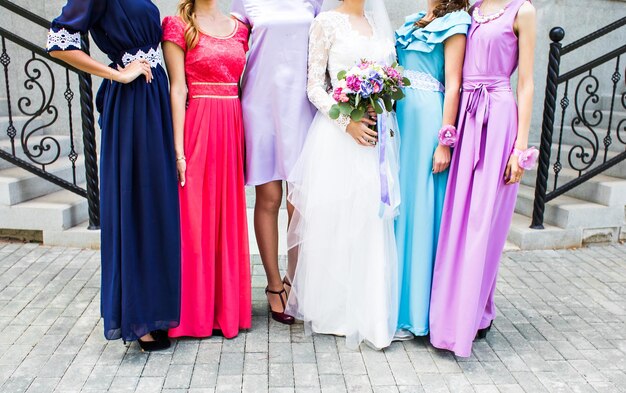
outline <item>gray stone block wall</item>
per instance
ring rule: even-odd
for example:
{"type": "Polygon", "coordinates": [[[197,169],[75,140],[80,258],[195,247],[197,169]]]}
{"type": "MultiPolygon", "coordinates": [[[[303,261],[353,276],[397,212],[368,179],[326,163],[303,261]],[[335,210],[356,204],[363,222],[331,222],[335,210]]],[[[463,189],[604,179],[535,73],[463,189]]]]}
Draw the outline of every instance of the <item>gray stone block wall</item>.
{"type": "MultiPolygon", "coordinates": [[[[535,71],[536,89],[532,136],[532,140],[538,140],[541,123],[549,41],[548,32],[554,26],[562,26],[566,32],[564,43],[568,43],[626,15],[626,1],[622,0],[535,0],[534,3],[538,10],[538,43],[536,52],[535,71]]],[[[626,41],[626,29],[622,29],[619,33],[614,32],[598,42],[563,58],[563,69],[567,70],[586,61],[590,60],[606,52],[607,48],[614,48],[626,41]]],[[[14,17],[3,11],[0,15],[0,25],[43,45],[45,41],[46,33],[43,29],[34,27],[20,18],[14,17]]],[[[404,16],[425,7],[426,0],[385,0],[393,23],[396,27],[402,23],[404,16]]],[[[15,0],[16,3],[48,19],[54,18],[59,12],[66,0],[15,0]]],[[[10,78],[20,93],[25,93],[23,86],[24,74],[20,67],[13,67],[10,78]]],[[[177,0],[155,0],[163,16],[175,13],[177,0]]],[[[30,53],[21,50],[19,55],[15,56],[14,64],[24,64],[30,53]]],[[[224,10],[228,10],[231,0],[218,0],[224,10]]],[[[107,60],[94,49],[95,56],[102,61],[107,60]]],[[[0,89],[0,97],[5,97],[4,89],[0,89]]],[[[622,91],[625,84],[620,83],[622,91]]],[[[611,78],[608,74],[606,80],[611,78]]],[[[623,77],[626,72],[621,72],[623,77]]]]}

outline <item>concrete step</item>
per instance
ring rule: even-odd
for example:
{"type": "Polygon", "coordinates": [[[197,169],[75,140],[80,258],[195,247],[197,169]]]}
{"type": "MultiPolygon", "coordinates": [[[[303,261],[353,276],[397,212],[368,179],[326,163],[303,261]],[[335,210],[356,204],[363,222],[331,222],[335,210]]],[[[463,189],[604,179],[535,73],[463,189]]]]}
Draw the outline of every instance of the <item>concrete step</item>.
{"type": "MultiPolygon", "coordinates": [[[[622,179],[626,179],[626,160],[625,160],[608,169],[603,172],[605,175],[622,179]]],[[[568,157],[570,152],[573,147],[572,145],[563,144],[561,147],[561,155],[560,160],[564,169],[567,168],[571,169],[568,157]]],[[[553,166],[556,161],[558,150],[558,146],[556,142],[551,145],[550,168],[550,177],[553,173],[553,166]]],[[[604,162],[604,150],[600,150],[596,159],[596,162],[592,168],[604,162]]],[[[609,151],[607,154],[607,160],[610,159],[621,153],[616,151],[609,151]]],[[[586,148],[587,153],[592,154],[591,150],[586,148]]],[[[575,164],[579,163],[575,160],[575,164]]]]}
{"type": "Polygon", "coordinates": [[[43,231],[43,241],[44,245],[96,249],[100,249],[100,230],[88,230],[89,225],[88,221],[84,221],[73,227],[62,231],[56,230],[49,230],[43,231]]]}
{"type": "MultiPolygon", "coordinates": [[[[594,108],[585,111],[586,119],[589,123],[597,123],[599,118],[598,116],[602,116],[601,117],[600,125],[608,125],[609,117],[611,112],[610,109],[610,100],[607,99],[605,103],[606,105],[599,106],[599,105],[594,108]]],[[[612,128],[615,129],[615,127],[621,120],[626,119],[626,109],[621,106],[619,102],[619,98],[616,96],[615,105],[613,110],[612,123],[612,128]]]]}
{"type": "MultiPolygon", "coordinates": [[[[36,198],[11,206],[0,206],[0,228],[13,229],[36,230],[54,230],[59,231],[73,227],[82,222],[88,219],[87,204],[87,199],[66,190],[62,190],[36,198]]],[[[80,186],[85,187],[84,183],[80,186]]]]}
{"type": "MultiPolygon", "coordinates": [[[[567,192],[566,195],[579,199],[607,206],[626,206],[626,180],[602,174],[596,176],[567,192]]],[[[559,174],[558,185],[560,186],[578,178],[578,172],[568,168],[563,168],[559,174]]],[[[536,184],[537,169],[526,171],[521,184],[534,188],[536,184]]],[[[554,177],[548,179],[548,190],[552,190],[554,177]]]]}
{"type": "MultiPolygon", "coordinates": [[[[619,83],[616,92],[615,97],[613,97],[612,92],[612,86],[610,92],[606,90],[602,93],[597,96],[599,96],[599,100],[597,104],[594,104],[595,107],[604,109],[609,110],[610,108],[611,102],[614,102],[615,110],[622,108],[620,104],[620,100],[622,95],[625,91],[622,87],[624,83],[619,83]]],[[[571,98],[569,110],[573,110],[574,101],[571,98]]]]}
{"type": "MultiPolygon", "coordinates": [[[[594,229],[599,228],[618,228],[624,225],[624,206],[606,206],[595,203],[582,200],[565,195],[563,195],[545,204],[545,208],[544,219],[545,223],[567,229],[576,228],[594,229]]],[[[532,216],[534,197],[534,188],[524,185],[520,185],[515,211],[528,217],[532,216]]]]}
{"type": "Polygon", "coordinates": [[[530,217],[518,213],[514,213],[508,236],[508,243],[522,250],[561,249],[573,248],[582,246],[582,231],[576,228],[570,229],[564,229],[548,224],[544,224],[544,230],[531,229],[530,226],[531,221],[530,217]]]}
{"type": "MultiPolygon", "coordinates": [[[[0,205],[5,205],[10,206],[35,198],[58,191],[62,190],[62,188],[38,176],[18,167],[14,167],[8,169],[0,170],[0,205]]],[[[47,167],[47,172],[73,183],[73,171],[70,161],[64,160],[61,162],[57,162],[47,167]]],[[[85,166],[83,158],[80,156],[76,163],[76,183],[79,184],[86,181],[85,166]]]]}
{"type": "MultiPolygon", "coordinates": [[[[0,117],[4,116],[8,116],[8,112],[7,99],[6,97],[0,97],[0,117]]],[[[2,132],[1,128],[0,130],[0,134],[2,132]]]]}
{"type": "MultiPolygon", "coordinates": [[[[566,145],[576,145],[589,146],[588,139],[595,143],[595,138],[598,137],[598,142],[601,147],[600,152],[604,153],[604,139],[606,135],[607,126],[601,127],[595,127],[596,136],[588,129],[583,126],[576,128],[576,134],[570,125],[564,126],[562,136],[562,143],[566,145]]],[[[614,152],[622,152],[626,150],[626,144],[620,142],[617,137],[616,130],[617,123],[614,120],[610,134],[611,140],[608,150],[614,152]]],[[[557,144],[559,140],[560,130],[559,126],[555,125],[553,137],[553,143],[557,144]]],[[[625,139],[626,135],[621,138],[625,139]]]]}
{"type": "MultiPolygon", "coordinates": [[[[18,115],[14,112],[12,113],[13,125],[16,130],[16,140],[19,144],[19,139],[24,125],[32,118],[29,116],[18,115]]],[[[7,132],[10,123],[8,113],[4,113],[5,114],[0,114],[0,141],[9,139],[7,132]]],[[[41,118],[37,118],[32,121],[29,125],[29,129],[33,129],[39,126],[44,124],[41,118]]],[[[37,132],[38,135],[47,134],[48,129],[51,129],[54,125],[47,127],[37,132]]],[[[6,104],[4,104],[4,108],[5,112],[6,112],[6,104]]],[[[0,101],[0,108],[3,107],[0,101]]]]}
{"type": "MultiPolygon", "coordinates": [[[[44,145],[50,145],[50,150],[42,154],[37,160],[45,162],[51,159],[55,156],[57,151],[56,144],[49,139],[43,139],[46,138],[52,137],[58,141],[60,153],[59,156],[58,161],[65,161],[69,162],[68,156],[71,150],[71,144],[70,137],[65,135],[33,135],[29,140],[29,146],[32,152],[34,146],[39,146],[40,141],[44,140],[44,145]]],[[[20,140],[16,138],[15,143],[16,156],[21,159],[25,160],[34,165],[39,166],[30,160],[23,151],[20,140]]],[[[10,153],[12,152],[11,144],[9,139],[0,140],[0,149],[10,153]]],[[[0,159],[0,170],[13,167],[15,166],[7,161],[0,159]]],[[[82,151],[77,150],[77,154],[82,154],[82,151]]]]}

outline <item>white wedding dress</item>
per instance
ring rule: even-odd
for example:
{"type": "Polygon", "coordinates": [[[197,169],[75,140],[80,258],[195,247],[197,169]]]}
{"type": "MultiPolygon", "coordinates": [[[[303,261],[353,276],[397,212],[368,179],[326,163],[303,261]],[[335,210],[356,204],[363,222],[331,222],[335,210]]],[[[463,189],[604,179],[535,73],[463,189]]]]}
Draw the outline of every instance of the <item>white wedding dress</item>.
{"type": "MultiPolygon", "coordinates": [[[[376,28],[372,18],[368,18],[374,32],[372,37],[365,36],[352,28],[348,15],[335,11],[320,13],[313,23],[310,38],[308,91],[310,100],[319,110],[309,131],[302,154],[288,178],[290,192],[289,199],[296,209],[289,231],[289,247],[297,249],[298,259],[286,312],[304,321],[308,332],[346,336],[347,347],[356,348],[362,341],[376,348],[386,348],[392,341],[396,328],[398,308],[397,259],[393,220],[399,201],[399,191],[397,181],[397,133],[389,133],[384,166],[379,163],[379,148],[360,146],[345,130],[350,120],[344,116],[332,121],[328,115],[331,106],[336,103],[327,89],[329,75],[332,86],[336,86],[338,72],[349,69],[362,59],[391,63],[396,55],[393,42],[376,28]],[[391,206],[381,205],[381,170],[386,176],[390,190],[391,206]]],[[[393,116],[386,114],[386,121],[394,127],[393,116]]]]}

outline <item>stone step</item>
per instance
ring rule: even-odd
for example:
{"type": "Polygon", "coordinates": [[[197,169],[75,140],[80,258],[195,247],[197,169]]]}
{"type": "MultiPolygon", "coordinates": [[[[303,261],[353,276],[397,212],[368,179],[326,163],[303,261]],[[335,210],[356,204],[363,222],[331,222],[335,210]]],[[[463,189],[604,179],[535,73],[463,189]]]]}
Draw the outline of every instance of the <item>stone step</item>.
{"type": "MultiPolygon", "coordinates": [[[[585,201],[592,202],[607,206],[626,206],[626,180],[601,174],[590,179],[564,194],[585,201]]],[[[558,184],[559,186],[578,178],[578,172],[568,168],[563,168],[559,174],[558,184]]],[[[526,171],[521,184],[534,188],[536,184],[537,169],[526,171]]],[[[549,178],[548,185],[548,190],[552,190],[553,184],[553,178],[549,178]]]]}
{"type": "Polygon", "coordinates": [[[47,230],[59,231],[73,227],[82,222],[88,219],[87,202],[85,198],[66,190],[62,190],[36,198],[11,206],[0,206],[0,228],[7,229],[41,230],[45,232],[47,230]]]}
{"type": "MultiPolygon", "coordinates": [[[[545,223],[567,229],[576,228],[594,229],[597,228],[618,228],[624,225],[624,206],[606,206],[595,203],[582,200],[565,195],[563,195],[555,199],[546,203],[544,217],[545,223]]],[[[524,185],[520,185],[515,211],[528,217],[532,216],[534,197],[534,188],[524,185]]]]}
{"type": "Polygon", "coordinates": [[[527,216],[515,212],[508,236],[508,242],[522,250],[560,249],[572,248],[582,246],[582,232],[579,228],[565,229],[548,224],[544,224],[544,230],[530,229],[531,219],[527,216]]]}
{"type": "MultiPolygon", "coordinates": [[[[70,137],[65,135],[33,135],[29,140],[29,146],[32,152],[35,146],[39,146],[39,143],[43,141],[45,144],[50,145],[50,150],[42,154],[42,156],[36,159],[44,162],[54,157],[57,151],[56,146],[53,141],[44,138],[54,137],[59,144],[59,157],[56,161],[63,161],[70,162],[68,158],[67,158],[71,150],[70,137]]],[[[23,150],[19,139],[15,139],[15,144],[16,156],[32,164],[40,167],[41,166],[31,161],[26,155],[23,150]]],[[[10,153],[12,152],[12,147],[9,139],[0,140],[0,149],[10,153]]],[[[15,166],[7,161],[0,159],[0,170],[13,167],[15,166]]],[[[78,154],[82,154],[82,151],[77,151],[78,154]]]]}
{"type": "MultiPolygon", "coordinates": [[[[13,167],[8,169],[0,170],[0,204],[10,206],[35,198],[58,191],[62,190],[62,188],[38,176],[18,167],[13,167]]],[[[71,164],[67,159],[62,161],[52,164],[46,168],[47,172],[73,183],[73,172],[71,164]]],[[[76,183],[79,184],[85,182],[85,167],[83,158],[80,156],[76,163],[76,183]]]]}

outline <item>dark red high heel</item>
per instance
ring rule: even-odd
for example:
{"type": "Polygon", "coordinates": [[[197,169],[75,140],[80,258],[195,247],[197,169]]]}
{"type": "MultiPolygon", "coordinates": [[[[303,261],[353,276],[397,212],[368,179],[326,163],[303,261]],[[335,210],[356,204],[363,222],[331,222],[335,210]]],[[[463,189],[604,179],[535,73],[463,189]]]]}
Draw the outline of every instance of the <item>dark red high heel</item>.
{"type": "Polygon", "coordinates": [[[285,314],[284,310],[286,309],[286,305],[282,295],[287,293],[284,288],[280,291],[273,291],[266,287],[265,291],[266,297],[268,293],[276,295],[279,295],[283,309],[283,312],[277,312],[273,310],[269,304],[269,309],[271,313],[273,319],[278,322],[287,325],[291,325],[295,322],[295,318],[289,315],[285,314]]]}

